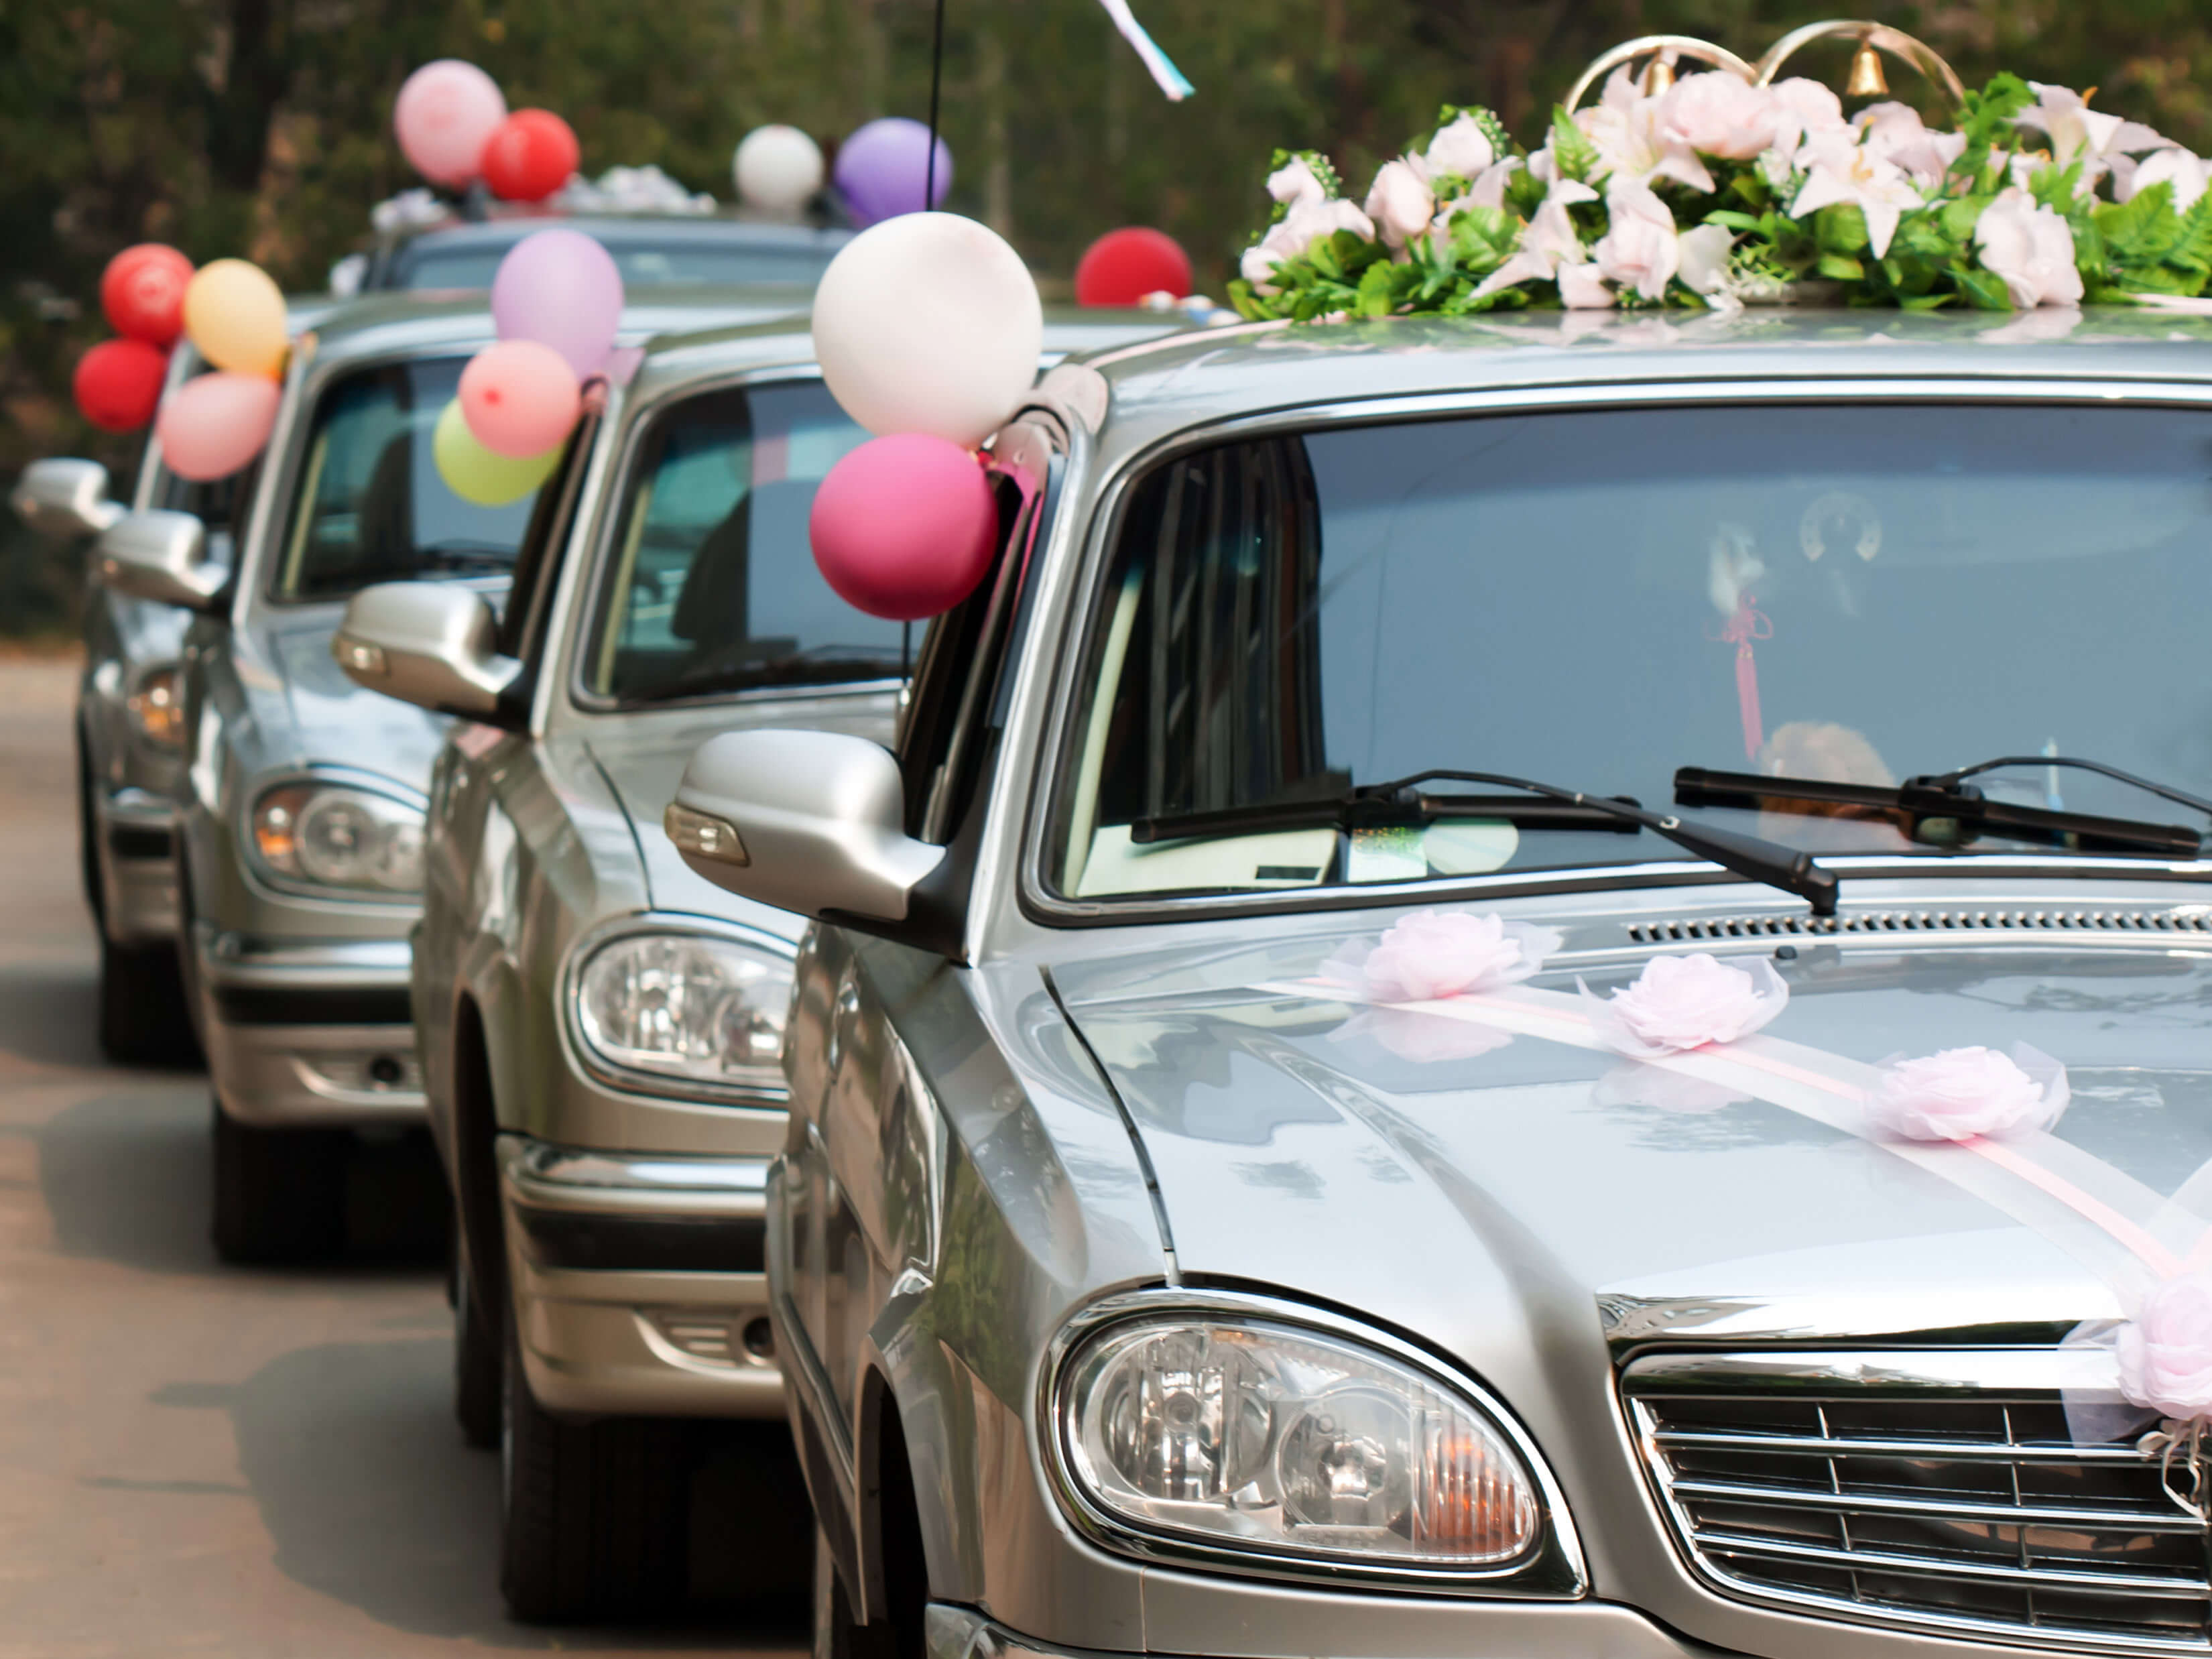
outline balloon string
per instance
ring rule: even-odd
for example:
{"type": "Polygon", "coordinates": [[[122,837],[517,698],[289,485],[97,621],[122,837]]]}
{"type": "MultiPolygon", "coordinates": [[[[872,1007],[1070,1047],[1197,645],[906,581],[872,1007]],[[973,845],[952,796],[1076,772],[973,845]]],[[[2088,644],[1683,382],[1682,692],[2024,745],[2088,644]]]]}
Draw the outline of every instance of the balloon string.
{"type": "Polygon", "coordinates": [[[932,70],[928,125],[928,142],[923,211],[930,211],[935,208],[934,179],[938,149],[945,11],[945,0],[935,0],[932,70]]]}

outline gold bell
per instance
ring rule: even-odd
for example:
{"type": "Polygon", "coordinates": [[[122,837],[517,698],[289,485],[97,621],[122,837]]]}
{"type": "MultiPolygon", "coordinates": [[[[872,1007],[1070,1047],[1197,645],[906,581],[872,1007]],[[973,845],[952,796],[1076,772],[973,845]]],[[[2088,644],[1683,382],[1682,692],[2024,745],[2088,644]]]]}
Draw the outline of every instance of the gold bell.
{"type": "Polygon", "coordinates": [[[1845,95],[1853,98],[1884,97],[1889,91],[1880,55],[1870,41],[1863,39],[1852,59],[1845,88],[1845,95]]]}
{"type": "Polygon", "coordinates": [[[1671,53],[1662,52],[1654,57],[1639,78],[1639,88],[1643,95],[1651,97],[1664,93],[1675,83],[1676,76],[1671,53]]]}

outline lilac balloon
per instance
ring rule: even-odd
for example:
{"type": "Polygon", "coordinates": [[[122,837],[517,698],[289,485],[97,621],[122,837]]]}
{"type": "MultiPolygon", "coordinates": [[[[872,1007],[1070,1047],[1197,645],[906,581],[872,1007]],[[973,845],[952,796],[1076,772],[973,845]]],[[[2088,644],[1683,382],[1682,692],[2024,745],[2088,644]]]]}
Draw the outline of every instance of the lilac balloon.
{"type": "Polygon", "coordinates": [[[516,243],[500,262],[490,291],[490,310],[501,340],[530,340],[546,345],[567,360],[580,381],[603,370],[613,349],[624,302],[623,284],[614,258],[595,238],[571,228],[551,228],[532,234],[516,243]]]}
{"type": "Polygon", "coordinates": [[[952,157],[941,137],[935,144],[934,189],[927,203],[923,198],[929,174],[930,137],[925,124],[904,118],[881,118],[865,124],[848,137],[836,153],[833,178],[862,228],[902,214],[927,210],[944,202],[952,179],[952,157]]]}

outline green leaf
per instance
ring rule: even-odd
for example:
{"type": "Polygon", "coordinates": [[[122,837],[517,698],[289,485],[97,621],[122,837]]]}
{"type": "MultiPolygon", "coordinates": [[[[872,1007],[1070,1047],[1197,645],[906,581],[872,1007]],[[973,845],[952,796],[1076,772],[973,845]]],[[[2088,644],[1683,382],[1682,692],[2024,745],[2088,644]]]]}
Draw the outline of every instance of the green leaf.
{"type": "Polygon", "coordinates": [[[1357,315],[1372,318],[1388,316],[1395,309],[1398,295],[1397,271],[1402,269],[1385,263],[1370,266],[1359,282],[1353,309],[1357,315]]]}
{"type": "Polygon", "coordinates": [[[2009,293],[2002,279],[1985,270],[1970,268],[1954,271],[1954,278],[1961,293],[1974,308],[1990,311],[2010,311],[2014,309],[2009,293]]]}
{"type": "Polygon", "coordinates": [[[1755,233],[1763,230],[1765,223],[1764,216],[1725,210],[1716,210],[1706,214],[1703,222],[1717,225],[1741,233],[1755,233]]]}
{"type": "Polygon", "coordinates": [[[1865,276],[1864,267],[1858,259],[1842,254],[1830,252],[1821,254],[1816,267],[1819,275],[1832,280],[1845,281],[1859,281],[1865,276]]]}
{"type": "Polygon", "coordinates": [[[1591,169],[1597,165],[1600,158],[1596,146],[1584,135],[1564,106],[1555,106],[1551,131],[1551,141],[1559,176],[1578,182],[1586,182],[1591,169]]]}
{"type": "Polygon", "coordinates": [[[1546,183],[1524,167],[1515,171],[1509,179],[1505,192],[1505,204],[1516,216],[1524,220],[1532,216],[1540,206],[1547,189],[1546,183]]]}
{"type": "Polygon", "coordinates": [[[1869,247],[1870,244],[1863,214],[1855,204],[1837,204],[1820,209],[1815,216],[1815,236],[1818,247],[1824,252],[1854,255],[1869,247]]]}

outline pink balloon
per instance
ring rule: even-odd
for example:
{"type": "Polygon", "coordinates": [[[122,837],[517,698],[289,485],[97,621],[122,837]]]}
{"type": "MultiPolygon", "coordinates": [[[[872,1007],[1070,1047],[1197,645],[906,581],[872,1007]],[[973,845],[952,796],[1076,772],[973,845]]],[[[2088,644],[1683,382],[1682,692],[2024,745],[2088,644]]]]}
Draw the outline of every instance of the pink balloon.
{"type": "Polygon", "coordinates": [[[170,470],[189,481],[205,482],[228,477],[249,465],[268,443],[276,416],[281,393],[277,382],[265,376],[223,371],[206,374],[188,381],[164,398],[155,422],[163,460],[170,470]]]}
{"type": "Polygon", "coordinates": [[[501,340],[534,340],[558,350],[581,380],[602,371],[614,346],[624,301],[623,283],[614,258],[595,238],[573,228],[557,228],[535,233],[518,241],[501,259],[490,289],[490,310],[501,340]]]}
{"type": "Polygon", "coordinates": [[[810,514],[810,538],[817,562],[830,586],[849,603],[873,617],[900,621],[918,621],[947,611],[973,591],[987,569],[998,538],[998,507],[987,475],[974,456],[947,440],[927,434],[902,434],[872,439],[835,463],[817,489],[810,514]]]}
{"type": "Polygon", "coordinates": [[[563,441],[577,420],[580,407],[580,387],[576,375],[559,353],[547,346],[528,340],[510,340],[482,349],[465,366],[458,386],[463,417],[471,434],[488,450],[515,459],[539,456],[563,441]]]}
{"type": "Polygon", "coordinates": [[[398,142],[410,163],[433,184],[463,186],[478,176],[485,145],[507,117],[505,100],[496,83],[483,70],[459,59],[440,59],[422,66],[407,77],[395,101],[393,121],[398,142]]]}

